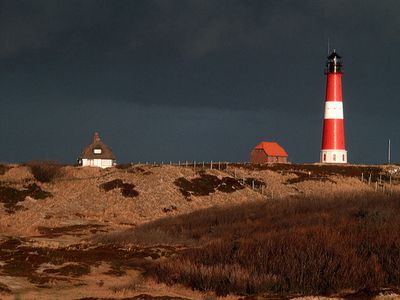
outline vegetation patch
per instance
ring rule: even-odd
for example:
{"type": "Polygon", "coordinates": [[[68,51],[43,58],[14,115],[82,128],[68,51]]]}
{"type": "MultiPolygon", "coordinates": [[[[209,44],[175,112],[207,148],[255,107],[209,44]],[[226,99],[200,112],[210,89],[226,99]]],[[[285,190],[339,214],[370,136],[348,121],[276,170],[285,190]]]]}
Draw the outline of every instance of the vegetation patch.
{"type": "Polygon", "coordinates": [[[52,274],[56,274],[66,276],[79,277],[90,273],[90,266],[89,266],[85,264],[68,264],[68,265],[60,267],[61,268],[51,269],[46,269],[42,272],[45,273],[52,274]]]}
{"type": "Polygon", "coordinates": [[[62,175],[62,167],[63,167],[60,163],[52,161],[32,161],[27,164],[27,165],[30,169],[32,174],[36,180],[43,183],[47,183],[51,182],[62,175]]]}
{"type": "Polygon", "coordinates": [[[68,281],[68,277],[79,277],[90,273],[91,266],[97,266],[104,262],[112,266],[113,270],[118,271],[114,276],[120,276],[124,274],[124,270],[148,268],[149,261],[145,258],[156,254],[160,251],[160,247],[154,248],[146,248],[132,247],[129,249],[112,245],[108,245],[93,247],[93,245],[85,244],[70,245],[66,248],[61,247],[57,248],[33,247],[26,243],[27,240],[12,238],[0,242],[0,260],[3,264],[0,267],[1,274],[5,276],[20,277],[24,277],[32,283],[41,288],[48,288],[50,283],[61,280],[68,281]],[[50,264],[56,266],[53,268],[48,268],[41,272],[39,271],[43,264],[50,264]]]}
{"type": "Polygon", "coordinates": [[[59,281],[65,282],[69,282],[71,281],[67,278],[57,276],[45,276],[42,274],[32,274],[32,275],[28,277],[28,281],[37,286],[35,287],[42,288],[52,288],[53,283],[59,281]]]}
{"type": "Polygon", "coordinates": [[[174,211],[178,210],[177,209],[177,207],[173,205],[172,205],[168,207],[165,207],[161,210],[165,213],[168,213],[174,211]]]}
{"type": "Polygon", "coordinates": [[[6,285],[2,283],[0,283],[0,294],[10,294],[12,292],[10,288],[6,285]]]}
{"type": "Polygon", "coordinates": [[[307,172],[303,171],[291,171],[290,174],[294,174],[298,177],[287,179],[285,183],[286,184],[293,184],[302,182],[307,181],[314,181],[327,182],[336,183],[336,181],[332,180],[329,176],[328,174],[322,173],[321,174],[315,173],[310,172],[312,171],[307,172]]]}
{"type": "Polygon", "coordinates": [[[348,195],[314,198],[304,197],[282,201],[245,204],[229,209],[215,208],[176,217],[170,217],[140,226],[132,232],[141,231],[141,235],[145,240],[147,232],[160,232],[159,237],[168,236],[172,243],[185,241],[186,249],[157,263],[147,271],[147,275],[159,281],[169,284],[183,284],[191,288],[203,291],[212,290],[221,296],[230,293],[244,295],[277,294],[283,296],[298,294],[309,295],[329,295],[349,290],[365,293],[380,290],[387,287],[400,285],[400,274],[398,266],[400,259],[400,206],[398,202],[399,195],[390,196],[371,192],[358,195],[348,195]]]}
{"type": "Polygon", "coordinates": [[[171,296],[153,296],[146,294],[141,294],[136,296],[127,298],[100,298],[88,297],[76,299],[79,300],[189,300],[188,298],[184,298],[171,296]]]}
{"type": "Polygon", "coordinates": [[[105,275],[109,275],[113,276],[118,277],[126,275],[126,271],[122,270],[119,266],[111,266],[111,269],[103,273],[105,275]]]}
{"type": "Polygon", "coordinates": [[[360,178],[363,173],[365,178],[370,175],[375,177],[380,175],[385,176],[384,171],[381,167],[377,166],[349,165],[340,165],[318,164],[254,164],[248,163],[246,164],[230,164],[230,166],[252,170],[269,170],[284,173],[302,172],[307,173],[311,172],[311,174],[318,176],[330,176],[337,175],[347,177],[355,177],[360,178]]]}
{"type": "Polygon", "coordinates": [[[120,164],[115,167],[118,169],[125,170],[129,173],[137,174],[148,175],[149,175],[153,173],[151,171],[147,171],[143,168],[139,166],[135,166],[135,165],[131,163],[126,163],[128,164],[120,164]]]}
{"type": "Polygon", "coordinates": [[[100,232],[106,232],[108,231],[104,230],[105,225],[95,224],[76,224],[78,225],[74,225],[59,227],[48,227],[40,226],[39,225],[38,230],[41,235],[49,238],[53,238],[58,237],[64,235],[78,236],[82,236],[88,233],[89,232],[93,234],[100,232]]]}
{"type": "Polygon", "coordinates": [[[10,168],[11,170],[11,167],[3,164],[0,164],[0,175],[4,175],[10,168]]]}
{"type": "Polygon", "coordinates": [[[255,190],[256,189],[261,189],[264,185],[264,187],[266,186],[265,182],[259,179],[253,178],[246,178],[245,181],[246,184],[250,186],[252,186],[254,185],[255,190]]]}
{"type": "Polygon", "coordinates": [[[238,180],[231,177],[224,177],[220,179],[216,176],[203,173],[200,173],[200,177],[189,180],[183,177],[178,178],[174,182],[184,196],[188,199],[191,195],[196,196],[206,196],[213,193],[217,190],[226,193],[231,193],[244,188],[244,187],[238,180]]]}
{"type": "Polygon", "coordinates": [[[104,183],[100,185],[101,186],[99,187],[107,192],[119,188],[121,191],[122,196],[126,197],[130,197],[133,198],[138,196],[139,192],[138,191],[134,189],[135,185],[131,183],[125,183],[120,179],[117,179],[104,183]]]}
{"type": "MultiPolygon", "coordinates": [[[[326,181],[334,183],[336,182],[329,177],[336,176],[359,178],[363,177],[367,181],[370,177],[373,182],[382,180],[388,182],[390,179],[390,173],[386,171],[381,167],[377,166],[349,165],[312,164],[256,164],[247,163],[243,164],[229,164],[233,167],[254,171],[270,170],[282,174],[294,174],[298,177],[287,180],[285,184],[292,184],[305,181],[326,181]]],[[[392,181],[396,179],[395,176],[392,176],[392,181]]]]}
{"type": "Polygon", "coordinates": [[[17,203],[24,201],[26,197],[30,197],[37,200],[52,197],[51,193],[43,190],[37,185],[34,183],[27,185],[24,190],[20,190],[7,186],[0,186],[0,203],[3,203],[5,208],[8,213],[12,213],[21,207],[17,203]]]}
{"type": "Polygon", "coordinates": [[[126,163],[122,164],[117,164],[115,167],[115,168],[123,170],[130,169],[133,165],[130,163],[126,163]]]}

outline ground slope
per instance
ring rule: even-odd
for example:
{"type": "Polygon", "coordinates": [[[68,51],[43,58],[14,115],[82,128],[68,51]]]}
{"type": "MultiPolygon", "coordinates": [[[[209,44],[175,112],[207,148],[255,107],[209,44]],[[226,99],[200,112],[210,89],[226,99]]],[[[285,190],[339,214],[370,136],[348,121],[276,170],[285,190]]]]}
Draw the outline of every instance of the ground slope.
{"type": "Polygon", "coordinates": [[[179,287],[170,287],[143,279],[141,274],[149,262],[175,255],[179,247],[158,246],[140,247],[131,244],[117,248],[90,243],[92,236],[134,229],[138,226],[165,217],[181,215],[212,207],[226,207],[246,203],[266,203],[304,196],[355,194],[363,192],[394,193],[400,189],[394,175],[390,181],[390,174],[395,174],[397,167],[361,166],[279,165],[263,166],[221,164],[212,166],[128,165],[103,170],[95,168],[63,167],[59,175],[50,182],[42,183],[35,179],[29,167],[16,165],[0,166],[0,224],[1,249],[0,262],[0,293],[12,298],[14,293],[19,293],[28,299],[61,297],[69,300],[72,294],[76,299],[89,296],[119,298],[144,294],[159,296],[166,295],[190,299],[202,299],[207,295],[179,287]]]}

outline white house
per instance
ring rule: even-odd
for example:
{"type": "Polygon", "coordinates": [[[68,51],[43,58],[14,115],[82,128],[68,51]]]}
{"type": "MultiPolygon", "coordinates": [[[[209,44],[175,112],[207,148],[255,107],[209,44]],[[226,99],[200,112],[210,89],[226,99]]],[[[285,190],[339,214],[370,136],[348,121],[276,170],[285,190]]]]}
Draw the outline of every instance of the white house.
{"type": "Polygon", "coordinates": [[[106,168],[114,166],[116,163],[115,157],[112,152],[111,148],[104,144],[101,140],[97,131],[94,135],[93,142],[84,149],[81,155],[78,159],[78,164],[82,166],[86,166],[106,168]]]}

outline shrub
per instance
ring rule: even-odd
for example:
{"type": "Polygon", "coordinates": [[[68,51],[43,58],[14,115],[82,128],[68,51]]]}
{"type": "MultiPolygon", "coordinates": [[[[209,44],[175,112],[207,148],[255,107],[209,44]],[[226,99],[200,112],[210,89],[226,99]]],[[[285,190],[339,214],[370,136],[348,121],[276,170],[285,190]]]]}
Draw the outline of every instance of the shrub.
{"type": "Polygon", "coordinates": [[[4,175],[10,168],[11,167],[6,165],[0,164],[0,175],[4,175]]]}
{"type": "Polygon", "coordinates": [[[291,171],[291,173],[296,175],[298,177],[287,179],[285,183],[286,184],[292,184],[299,183],[305,181],[315,181],[328,182],[335,183],[337,182],[328,177],[332,175],[333,174],[321,173],[313,173],[310,171],[306,172],[302,171],[291,171]]]}
{"type": "Polygon", "coordinates": [[[116,168],[122,170],[126,170],[126,172],[136,174],[138,173],[144,175],[149,175],[153,173],[151,171],[147,171],[143,168],[139,166],[135,166],[135,165],[131,163],[127,163],[125,164],[120,164],[116,165],[116,168]]]}
{"type": "Polygon", "coordinates": [[[228,209],[216,208],[156,221],[139,227],[135,230],[145,237],[146,232],[160,231],[177,243],[186,240],[186,248],[177,255],[156,264],[148,270],[147,275],[167,284],[183,284],[202,291],[214,291],[221,296],[231,293],[246,295],[265,293],[285,295],[298,293],[305,294],[333,294],[344,290],[365,291],[373,291],[389,286],[400,286],[400,206],[397,195],[390,196],[374,193],[353,196],[344,195],[340,197],[302,198],[276,202],[248,204],[228,209]]]}
{"type": "Polygon", "coordinates": [[[243,189],[244,187],[238,180],[230,177],[224,177],[220,179],[216,176],[204,173],[200,173],[200,177],[195,178],[191,180],[181,177],[175,180],[175,185],[178,186],[183,196],[188,198],[192,195],[197,196],[206,196],[212,193],[216,190],[227,193],[231,193],[237,190],[243,189]]]}
{"type": "Polygon", "coordinates": [[[107,192],[120,187],[121,193],[124,197],[131,197],[131,198],[139,196],[139,192],[134,189],[136,185],[129,183],[125,183],[120,179],[116,179],[105,183],[101,183],[100,188],[101,188],[107,192]]]}
{"type": "Polygon", "coordinates": [[[132,167],[132,164],[130,163],[125,163],[123,164],[117,164],[115,167],[115,168],[123,170],[128,169],[132,167]]]}
{"type": "Polygon", "coordinates": [[[117,179],[104,183],[101,184],[100,187],[101,188],[105,191],[107,192],[117,188],[120,188],[123,183],[124,182],[120,179],[117,179]]]}
{"type": "Polygon", "coordinates": [[[11,294],[12,292],[10,288],[6,285],[2,283],[0,283],[0,295],[1,293],[6,294],[11,294]]]}
{"type": "Polygon", "coordinates": [[[56,162],[50,161],[32,161],[27,164],[36,180],[43,183],[47,183],[51,182],[58,177],[62,175],[62,165],[56,162]]]}
{"type": "Polygon", "coordinates": [[[40,199],[44,199],[48,197],[52,197],[52,194],[48,192],[43,190],[37,185],[34,183],[25,187],[25,189],[21,190],[6,186],[0,186],[0,203],[3,203],[8,212],[11,213],[18,209],[18,202],[24,201],[27,196],[31,197],[38,200],[40,199]]]}

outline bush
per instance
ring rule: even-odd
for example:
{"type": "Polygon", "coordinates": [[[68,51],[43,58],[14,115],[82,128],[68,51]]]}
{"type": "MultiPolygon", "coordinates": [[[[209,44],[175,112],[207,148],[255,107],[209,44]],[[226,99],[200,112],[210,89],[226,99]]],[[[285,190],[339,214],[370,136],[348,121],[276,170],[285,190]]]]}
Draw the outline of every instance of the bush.
{"type": "Polygon", "coordinates": [[[227,193],[231,193],[244,188],[244,186],[236,179],[229,177],[224,177],[220,179],[216,176],[203,173],[200,173],[200,177],[195,178],[191,180],[181,177],[175,180],[174,183],[179,189],[183,196],[188,198],[192,195],[197,196],[206,196],[213,193],[217,190],[221,192],[227,193]]]}
{"type": "Polygon", "coordinates": [[[177,243],[186,239],[187,248],[176,256],[160,262],[147,271],[147,275],[167,284],[183,284],[192,288],[204,291],[213,291],[222,296],[231,293],[246,295],[265,293],[285,295],[298,293],[305,294],[333,294],[344,290],[365,291],[374,291],[389,286],[400,286],[400,206],[397,195],[390,196],[374,193],[354,196],[344,195],[340,197],[305,198],[264,203],[248,204],[228,209],[215,208],[172,218],[168,218],[138,227],[135,231],[139,231],[143,237],[146,232],[162,231],[171,240],[175,239],[177,243]]]}
{"type": "Polygon", "coordinates": [[[129,197],[133,198],[138,196],[139,192],[134,189],[136,185],[129,183],[125,183],[120,179],[116,179],[111,181],[107,182],[101,184],[100,187],[101,188],[107,192],[118,188],[121,190],[121,194],[125,197],[129,197]]]}
{"type": "Polygon", "coordinates": [[[11,213],[18,209],[18,202],[24,201],[27,196],[29,196],[36,200],[43,199],[50,197],[52,197],[52,194],[48,192],[43,190],[37,185],[34,183],[25,187],[25,189],[21,190],[6,186],[0,186],[0,203],[3,203],[5,208],[6,208],[7,212],[11,213]]]}
{"type": "Polygon", "coordinates": [[[47,183],[51,182],[62,175],[62,167],[63,167],[60,163],[51,161],[32,161],[27,164],[27,165],[30,169],[32,173],[32,174],[36,180],[43,183],[47,183]]]}
{"type": "Polygon", "coordinates": [[[6,165],[0,164],[0,175],[4,175],[10,168],[10,167],[6,165]]]}
{"type": "Polygon", "coordinates": [[[115,167],[115,168],[123,170],[128,169],[129,169],[133,166],[132,165],[131,163],[126,163],[122,164],[117,164],[115,167]]]}

